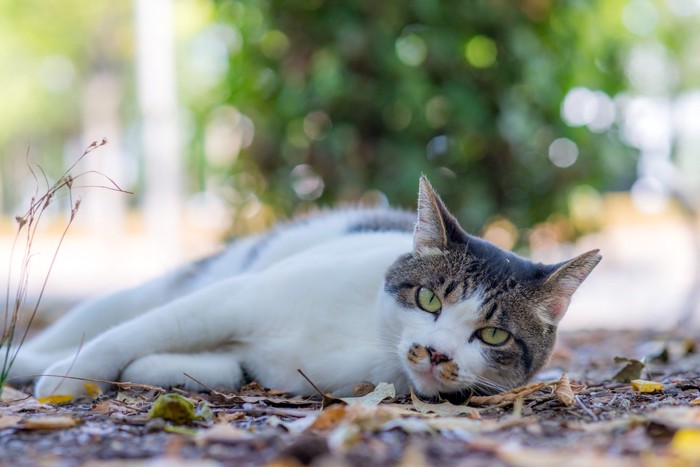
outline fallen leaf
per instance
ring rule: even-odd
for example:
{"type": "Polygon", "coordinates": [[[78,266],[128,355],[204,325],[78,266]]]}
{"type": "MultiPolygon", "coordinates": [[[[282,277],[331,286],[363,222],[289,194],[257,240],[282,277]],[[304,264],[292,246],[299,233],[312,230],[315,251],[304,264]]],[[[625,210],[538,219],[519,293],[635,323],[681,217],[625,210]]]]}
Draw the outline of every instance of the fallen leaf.
{"type": "Polygon", "coordinates": [[[506,392],[489,396],[472,396],[469,401],[470,404],[485,405],[494,405],[504,403],[509,403],[514,401],[518,398],[524,398],[543,388],[546,383],[542,382],[535,382],[527,385],[512,389],[506,392]]]}
{"type": "Polygon", "coordinates": [[[557,399],[564,405],[568,407],[574,406],[576,404],[575,395],[570,383],[569,376],[565,373],[563,373],[559,381],[556,385],[554,390],[554,394],[557,399]]]}
{"type": "Polygon", "coordinates": [[[37,398],[38,403],[45,403],[53,405],[59,405],[67,403],[73,400],[73,396],[69,395],[53,395],[49,396],[37,398]]]}
{"type": "Polygon", "coordinates": [[[454,416],[465,415],[469,418],[476,419],[480,418],[479,412],[476,408],[460,405],[455,405],[449,402],[443,402],[438,404],[428,403],[421,400],[414,392],[412,387],[411,389],[411,398],[414,408],[421,413],[433,413],[442,416],[454,416]]]}
{"type": "Polygon", "coordinates": [[[688,404],[693,405],[700,405],[700,397],[697,398],[689,402],[691,403],[688,404]]]}
{"type": "Polygon", "coordinates": [[[687,460],[694,461],[700,461],[700,429],[689,429],[679,429],[674,435],[670,444],[671,450],[677,455],[687,460]]]}
{"type": "Polygon", "coordinates": [[[87,394],[90,398],[95,399],[101,395],[102,394],[102,390],[101,389],[97,384],[86,382],[84,384],[87,394]]]}
{"type": "Polygon", "coordinates": [[[625,363],[625,366],[615,374],[612,378],[615,382],[627,383],[633,380],[641,378],[641,373],[645,366],[645,364],[639,360],[616,356],[613,361],[618,364],[625,363]]]}
{"type": "Polygon", "coordinates": [[[10,403],[20,402],[30,398],[30,395],[6,385],[0,388],[0,402],[6,403],[10,403]]]}
{"type": "Polygon", "coordinates": [[[335,427],[347,417],[346,405],[342,404],[335,404],[322,410],[321,412],[313,423],[309,428],[312,430],[323,431],[331,429],[335,427]]]}
{"type": "Polygon", "coordinates": [[[81,420],[65,416],[42,416],[38,417],[33,417],[24,420],[22,426],[24,429],[31,430],[42,430],[65,429],[74,427],[81,423],[81,420]]]}
{"type": "Polygon", "coordinates": [[[22,417],[17,415],[0,415],[0,429],[13,428],[18,428],[20,425],[21,420],[22,422],[22,417]]]}
{"type": "Polygon", "coordinates": [[[633,389],[638,392],[643,393],[651,393],[664,390],[663,384],[658,382],[643,380],[639,379],[635,379],[630,382],[633,389]]]}
{"type": "Polygon", "coordinates": [[[392,399],[396,397],[395,388],[393,384],[382,382],[377,385],[372,392],[361,397],[357,397],[337,398],[340,400],[350,405],[376,406],[384,400],[388,399],[392,399]]]}
{"type": "Polygon", "coordinates": [[[211,420],[214,414],[205,402],[200,402],[197,406],[190,400],[178,394],[168,393],[160,396],[156,399],[148,413],[148,418],[162,418],[178,425],[190,423],[196,420],[211,420]]]}

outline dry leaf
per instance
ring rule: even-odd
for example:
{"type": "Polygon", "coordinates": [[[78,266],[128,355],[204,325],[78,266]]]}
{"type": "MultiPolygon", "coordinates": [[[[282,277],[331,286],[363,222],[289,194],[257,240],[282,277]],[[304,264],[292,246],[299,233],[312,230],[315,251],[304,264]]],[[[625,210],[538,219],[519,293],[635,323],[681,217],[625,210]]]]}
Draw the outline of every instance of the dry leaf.
{"type": "Polygon", "coordinates": [[[472,396],[469,401],[470,404],[485,405],[494,405],[504,403],[509,403],[514,401],[519,397],[523,398],[528,396],[543,388],[546,384],[543,382],[538,382],[534,383],[531,383],[527,385],[512,389],[506,392],[489,396],[472,396]]]}
{"type": "Polygon", "coordinates": [[[565,373],[563,373],[559,381],[556,385],[554,390],[554,394],[557,399],[564,405],[568,407],[574,406],[576,402],[575,399],[575,395],[570,383],[569,376],[565,373]]]}
{"type": "Polygon", "coordinates": [[[0,402],[6,403],[10,403],[20,402],[30,398],[30,395],[9,386],[3,386],[0,391],[0,402]]]}
{"type": "Polygon", "coordinates": [[[53,395],[51,396],[41,397],[36,400],[40,403],[45,403],[54,405],[58,405],[67,403],[73,400],[73,396],[69,395],[53,395]]]}
{"type": "Polygon", "coordinates": [[[630,382],[641,377],[641,373],[645,366],[645,364],[639,360],[616,356],[614,359],[614,363],[625,363],[626,365],[613,376],[612,379],[617,382],[626,383],[630,382]]]}
{"type": "Polygon", "coordinates": [[[30,430],[42,430],[65,429],[74,427],[81,423],[81,420],[65,416],[41,416],[39,417],[34,417],[23,420],[22,428],[30,430]]]}
{"type": "Polygon", "coordinates": [[[664,390],[662,383],[657,382],[638,379],[635,379],[630,382],[633,389],[638,392],[643,393],[651,393],[664,390]]]}
{"type": "Polygon", "coordinates": [[[22,417],[15,415],[0,415],[0,430],[8,428],[16,428],[20,426],[20,422],[22,421],[22,417]]]}
{"type": "Polygon", "coordinates": [[[348,406],[341,404],[335,404],[329,407],[328,407],[321,412],[310,427],[311,430],[323,431],[333,429],[345,419],[348,414],[346,408],[348,406]]]}
{"type": "Polygon", "coordinates": [[[688,404],[693,405],[700,405],[700,397],[697,398],[689,402],[691,403],[688,404]]]}
{"type": "Polygon", "coordinates": [[[412,388],[411,389],[411,398],[414,408],[421,413],[433,413],[442,416],[456,416],[465,415],[469,418],[476,419],[480,418],[479,412],[476,408],[460,405],[454,405],[449,402],[445,402],[437,404],[428,403],[423,401],[417,397],[412,388]]]}
{"type": "Polygon", "coordinates": [[[337,398],[340,400],[350,405],[376,406],[384,400],[388,399],[392,399],[396,397],[395,388],[393,384],[382,382],[377,385],[372,392],[361,397],[357,397],[337,398]]]}

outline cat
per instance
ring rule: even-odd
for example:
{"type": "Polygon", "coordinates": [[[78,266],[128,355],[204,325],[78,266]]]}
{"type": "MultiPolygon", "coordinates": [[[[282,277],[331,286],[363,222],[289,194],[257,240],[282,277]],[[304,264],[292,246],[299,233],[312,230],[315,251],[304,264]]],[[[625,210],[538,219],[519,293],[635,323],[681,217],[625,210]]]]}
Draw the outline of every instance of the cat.
{"type": "Polygon", "coordinates": [[[316,392],[298,372],[300,368],[323,392],[349,396],[355,383],[393,382],[398,394],[407,394],[412,386],[420,396],[433,399],[476,392],[492,393],[523,385],[547,363],[555,341],[557,327],[578,287],[602,258],[595,249],[558,265],[536,264],[465,232],[424,177],[420,177],[417,214],[390,208],[359,208],[330,211],[283,225],[269,232],[236,241],[222,253],[190,265],[138,287],[101,297],[77,307],[21,347],[11,373],[18,380],[40,373],[34,389],[38,398],[54,394],[85,395],[85,380],[95,380],[104,391],[111,381],[127,381],[164,387],[179,386],[193,390],[204,389],[195,379],[210,387],[238,388],[247,379],[304,396],[316,392]]]}

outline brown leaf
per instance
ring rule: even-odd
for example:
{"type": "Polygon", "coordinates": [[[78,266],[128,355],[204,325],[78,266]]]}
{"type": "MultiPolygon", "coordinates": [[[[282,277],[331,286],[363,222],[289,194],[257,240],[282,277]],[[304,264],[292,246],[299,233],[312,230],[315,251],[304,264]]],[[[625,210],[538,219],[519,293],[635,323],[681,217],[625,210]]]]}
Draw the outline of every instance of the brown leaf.
{"type": "Polygon", "coordinates": [[[571,386],[569,378],[567,374],[563,373],[560,379],[556,384],[554,392],[555,397],[564,405],[568,407],[574,406],[576,403],[575,398],[575,394],[571,386]]]}
{"type": "Polygon", "coordinates": [[[335,404],[324,409],[319,415],[310,427],[311,430],[322,431],[333,429],[344,420],[348,415],[347,406],[343,404],[335,404]]]}
{"type": "Polygon", "coordinates": [[[42,430],[65,429],[74,427],[81,423],[81,420],[66,416],[39,416],[25,419],[22,425],[23,428],[29,430],[42,430]]]}
{"type": "Polygon", "coordinates": [[[612,379],[617,382],[624,383],[628,383],[636,379],[640,379],[642,370],[645,368],[645,364],[639,360],[616,356],[614,359],[614,363],[625,363],[626,365],[613,376],[612,379]]]}
{"type": "Polygon", "coordinates": [[[510,403],[514,401],[518,398],[524,398],[532,394],[546,386],[544,382],[537,382],[535,383],[531,383],[527,385],[512,389],[506,392],[489,396],[472,396],[469,401],[470,404],[483,405],[494,405],[504,403],[510,403]]]}

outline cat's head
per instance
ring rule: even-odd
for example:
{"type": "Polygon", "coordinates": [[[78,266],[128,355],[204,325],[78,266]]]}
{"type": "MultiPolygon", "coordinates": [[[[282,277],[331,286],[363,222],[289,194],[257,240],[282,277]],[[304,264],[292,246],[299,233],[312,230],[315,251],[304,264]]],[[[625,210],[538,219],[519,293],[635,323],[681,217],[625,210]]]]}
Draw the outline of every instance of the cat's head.
{"type": "Polygon", "coordinates": [[[404,368],[417,392],[429,397],[465,395],[474,390],[481,393],[496,392],[524,384],[547,362],[554,344],[557,325],[565,313],[573,293],[601,259],[597,249],[555,266],[538,264],[501,249],[486,241],[467,234],[445,207],[426,179],[422,177],[420,181],[417,222],[415,226],[413,251],[399,258],[387,272],[384,285],[383,316],[386,332],[391,334],[404,368]]]}

